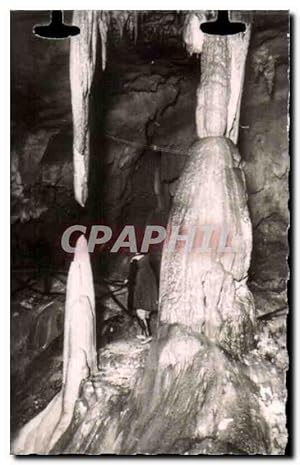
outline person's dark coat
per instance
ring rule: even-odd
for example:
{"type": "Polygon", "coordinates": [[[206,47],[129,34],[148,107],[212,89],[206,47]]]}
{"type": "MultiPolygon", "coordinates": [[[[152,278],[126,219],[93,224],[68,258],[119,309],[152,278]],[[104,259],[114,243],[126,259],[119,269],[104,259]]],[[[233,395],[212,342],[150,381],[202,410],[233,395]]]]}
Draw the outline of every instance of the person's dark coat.
{"type": "Polygon", "coordinates": [[[128,281],[129,290],[128,299],[128,307],[130,311],[134,311],[137,309],[143,309],[149,311],[157,311],[158,289],[156,278],[153,270],[150,264],[148,256],[144,256],[142,259],[131,262],[128,281]]]}

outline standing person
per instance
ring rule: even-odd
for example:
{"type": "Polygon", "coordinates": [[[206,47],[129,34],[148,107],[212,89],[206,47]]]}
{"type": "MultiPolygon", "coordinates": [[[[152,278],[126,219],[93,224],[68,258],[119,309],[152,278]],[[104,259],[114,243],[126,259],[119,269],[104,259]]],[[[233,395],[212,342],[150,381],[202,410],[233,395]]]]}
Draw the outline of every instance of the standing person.
{"type": "Polygon", "coordinates": [[[149,261],[149,256],[138,253],[131,259],[128,281],[128,309],[137,317],[141,330],[141,335],[136,336],[144,343],[150,342],[152,339],[150,323],[150,319],[152,311],[157,311],[158,295],[158,288],[156,278],[149,261]]]}

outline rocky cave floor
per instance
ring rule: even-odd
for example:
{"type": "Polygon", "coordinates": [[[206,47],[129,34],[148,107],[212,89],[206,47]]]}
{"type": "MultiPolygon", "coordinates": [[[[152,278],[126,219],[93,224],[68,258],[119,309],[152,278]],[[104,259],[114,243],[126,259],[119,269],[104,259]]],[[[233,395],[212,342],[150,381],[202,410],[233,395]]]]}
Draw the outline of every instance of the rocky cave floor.
{"type": "MultiPolygon", "coordinates": [[[[14,338],[12,344],[12,386],[11,392],[12,416],[12,431],[15,432],[30,419],[45,407],[61,387],[62,377],[62,364],[63,326],[66,276],[62,274],[52,277],[51,291],[45,293],[43,278],[38,278],[31,274],[29,283],[23,288],[19,285],[13,290],[12,307],[12,325],[14,333],[14,338]]],[[[149,345],[141,344],[136,336],[140,331],[137,322],[121,310],[111,298],[110,307],[104,308],[99,301],[100,297],[107,299],[107,290],[96,284],[96,294],[98,314],[102,307],[101,318],[101,330],[97,333],[99,375],[103,383],[108,383],[122,390],[126,393],[133,387],[132,383],[136,377],[136,371],[142,369],[144,364],[144,357],[149,349],[149,345]]],[[[154,329],[154,318],[151,323],[154,329]]],[[[125,294],[120,299],[124,301],[125,294]]]]}
{"type": "MultiPolygon", "coordinates": [[[[20,284],[13,290],[12,309],[12,325],[14,329],[14,340],[19,342],[12,347],[12,433],[14,433],[23,425],[45,407],[61,387],[62,375],[62,326],[64,309],[66,276],[62,274],[55,274],[51,280],[51,290],[45,293],[43,277],[27,273],[30,285],[23,274],[22,279],[26,282],[24,289],[20,284]]],[[[98,372],[96,379],[100,389],[105,388],[112,397],[117,390],[118,394],[127,395],[133,387],[136,379],[142,371],[151,344],[143,345],[136,336],[140,331],[137,322],[126,314],[107,294],[103,286],[96,283],[97,316],[98,328],[97,334],[98,352],[98,372]]],[[[286,346],[286,338],[285,315],[259,321],[256,338],[256,348],[246,356],[244,362],[250,366],[254,358],[258,357],[270,368],[269,376],[273,373],[280,374],[283,381],[288,365],[286,346]]],[[[282,431],[284,431],[285,422],[284,418],[286,395],[282,383],[274,393],[261,384],[261,392],[265,405],[270,407],[269,418],[282,416],[282,431]]],[[[283,432],[277,431],[275,437],[279,452],[286,439],[283,432]]],[[[125,303],[127,293],[122,291],[118,298],[125,303]]],[[[152,327],[155,334],[155,318],[152,318],[152,327]]]]}

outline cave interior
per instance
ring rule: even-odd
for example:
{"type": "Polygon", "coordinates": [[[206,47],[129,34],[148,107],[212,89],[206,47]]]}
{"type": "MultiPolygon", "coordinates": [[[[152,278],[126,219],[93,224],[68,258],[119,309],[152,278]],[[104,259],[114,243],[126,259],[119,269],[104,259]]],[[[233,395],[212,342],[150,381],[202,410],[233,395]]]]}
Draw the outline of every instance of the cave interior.
{"type": "MultiPolygon", "coordinates": [[[[134,224],[139,232],[149,223],[166,226],[175,190],[184,167],[190,143],[196,139],[195,116],[195,96],[201,73],[200,55],[189,54],[182,39],[185,12],[171,11],[151,11],[141,14],[135,31],[129,23],[122,27],[114,17],[108,34],[106,68],[102,68],[100,40],[97,51],[97,60],[90,102],[91,150],[88,199],[84,209],[74,200],[72,147],[73,137],[69,66],[70,40],[44,40],[33,35],[32,26],[47,22],[48,12],[19,11],[11,14],[12,45],[11,50],[11,219],[11,272],[12,298],[11,309],[12,429],[13,433],[45,407],[61,386],[63,325],[67,272],[72,258],[60,248],[61,233],[71,224],[87,225],[108,224],[117,232],[125,225],[134,224]]],[[[288,366],[286,332],[288,266],[287,262],[288,246],[287,233],[289,222],[288,200],[289,154],[287,129],[289,88],[289,18],[287,12],[262,12],[253,14],[251,39],[247,59],[240,117],[238,145],[246,178],[249,208],[253,231],[253,246],[249,276],[249,287],[254,296],[257,321],[257,346],[267,361],[271,362],[284,374],[288,366]]],[[[96,297],[97,349],[103,365],[124,366],[129,351],[134,352],[136,336],[140,330],[136,320],[126,312],[127,291],[116,284],[125,280],[128,276],[131,253],[125,250],[118,254],[112,254],[104,248],[98,246],[91,256],[96,297]]],[[[161,248],[150,253],[150,261],[158,283],[160,278],[161,248]]],[[[282,454],[285,432],[277,435],[275,450],[282,454]]],[[[66,11],[65,22],[72,23],[72,12],[66,11]]],[[[156,331],[156,314],[151,317],[151,328],[156,331]]],[[[136,358],[135,365],[141,367],[144,355],[136,358]]],[[[284,390],[280,401],[285,402],[284,390]]]]}

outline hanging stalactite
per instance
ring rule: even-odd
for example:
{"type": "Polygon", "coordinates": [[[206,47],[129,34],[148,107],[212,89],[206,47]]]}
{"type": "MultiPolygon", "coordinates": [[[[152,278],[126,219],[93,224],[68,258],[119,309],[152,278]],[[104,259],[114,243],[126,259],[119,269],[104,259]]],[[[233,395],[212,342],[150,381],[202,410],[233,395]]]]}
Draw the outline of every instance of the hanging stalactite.
{"type": "Polygon", "coordinates": [[[89,122],[90,96],[96,63],[97,39],[98,30],[97,17],[97,12],[93,11],[79,10],[81,11],[74,11],[73,18],[73,23],[80,27],[80,34],[71,40],[70,53],[70,76],[72,107],[73,125],[73,155],[74,177],[74,188],[75,198],[80,205],[84,206],[86,202],[88,194],[88,184],[90,149],[90,133],[89,122]]]}
{"type": "Polygon", "coordinates": [[[102,66],[102,70],[104,71],[106,67],[107,55],[107,38],[109,22],[109,12],[105,11],[102,11],[98,12],[98,26],[101,39],[101,50],[102,66]]]}
{"type": "MultiPolygon", "coordinates": [[[[186,16],[184,31],[184,40],[189,53],[201,54],[201,79],[197,91],[196,120],[197,134],[199,138],[210,136],[224,136],[230,138],[235,145],[238,138],[238,126],[242,91],[244,79],[245,66],[251,31],[251,25],[249,15],[243,15],[246,22],[246,31],[232,36],[210,36],[201,32],[200,25],[208,20],[208,12],[193,12],[186,16]]],[[[232,19],[241,20],[241,15],[235,12],[232,19]]]]}
{"type": "Polygon", "coordinates": [[[96,67],[98,39],[101,38],[101,50],[102,70],[105,70],[107,58],[107,39],[109,26],[113,17],[116,20],[119,27],[120,38],[127,26],[135,41],[137,41],[137,31],[138,27],[137,18],[138,13],[133,11],[99,11],[79,10],[74,12],[73,17],[73,23],[80,28],[80,34],[71,40],[70,53],[70,76],[72,107],[73,125],[73,155],[74,177],[74,188],[75,198],[79,204],[83,207],[86,203],[88,195],[88,185],[90,154],[90,100],[94,75],[96,67]]]}

